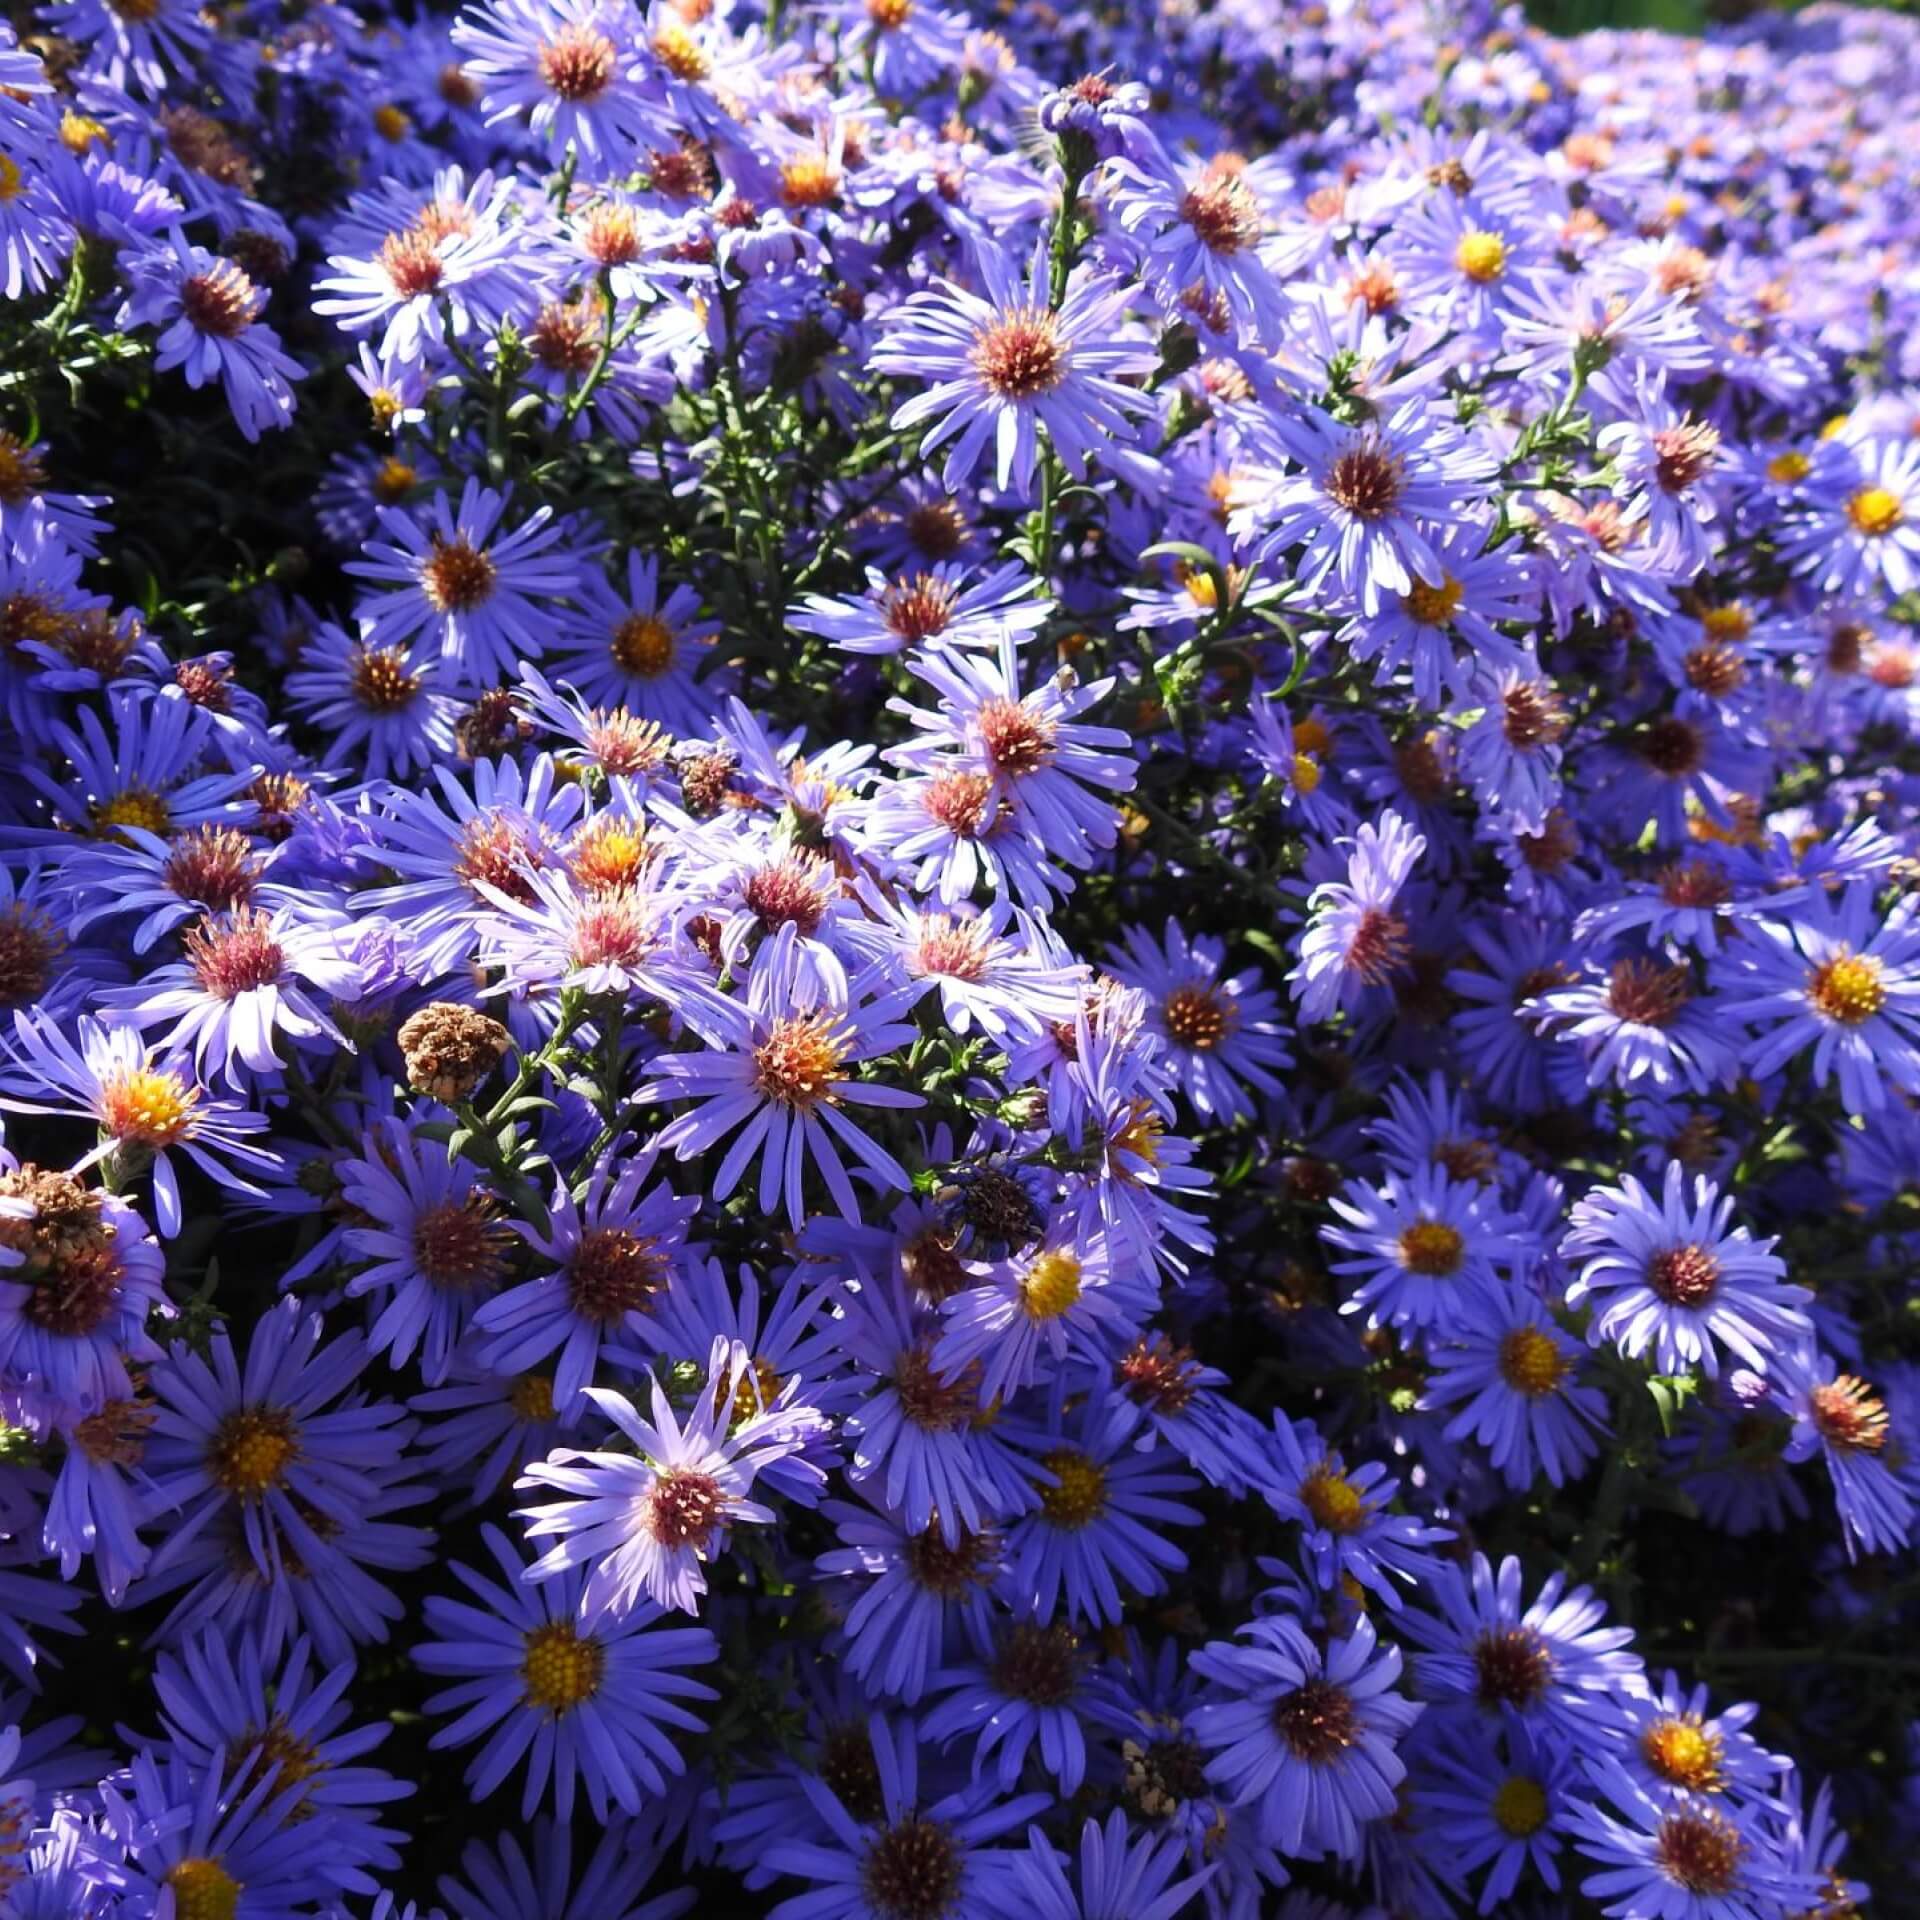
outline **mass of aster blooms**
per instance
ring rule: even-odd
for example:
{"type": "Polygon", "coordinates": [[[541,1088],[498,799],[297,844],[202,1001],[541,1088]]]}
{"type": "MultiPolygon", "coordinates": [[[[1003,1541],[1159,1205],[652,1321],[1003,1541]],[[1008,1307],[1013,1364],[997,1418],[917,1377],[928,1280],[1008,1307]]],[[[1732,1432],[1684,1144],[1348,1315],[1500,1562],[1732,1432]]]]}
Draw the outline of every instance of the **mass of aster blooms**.
{"type": "Polygon", "coordinates": [[[47,0],[0,26],[0,1902],[4,1920],[1452,1920],[1820,1920],[1913,1910],[1920,1752],[1920,25],[1826,5],[1715,32],[1552,40],[1483,0],[956,9],[918,0],[490,0],[417,17],[314,0],[47,0]]]}

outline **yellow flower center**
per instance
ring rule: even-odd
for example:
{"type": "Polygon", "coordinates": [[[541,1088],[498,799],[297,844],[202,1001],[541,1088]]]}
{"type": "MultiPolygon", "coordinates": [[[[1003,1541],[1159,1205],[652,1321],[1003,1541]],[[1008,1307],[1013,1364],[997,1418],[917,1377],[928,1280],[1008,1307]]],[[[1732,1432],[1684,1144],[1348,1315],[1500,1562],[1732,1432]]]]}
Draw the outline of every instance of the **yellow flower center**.
{"type": "Polygon", "coordinates": [[[258,1498],[269,1490],[284,1485],[286,1469],[299,1452],[298,1433],[293,1413],[280,1408],[246,1407],[224,1419],[216,1431],[208,1462],[213,1478],[224,1490],[243,1499],[258,1498]]]}
{"type": "MultiPolygon", "coordinates": [[[[738,1425],[756,1417],[771,1406],[780,1393],[783,1383],[780,1375],[765,1359],[755,1356],[731,1396],[730,1424],[738,1425]]],[[[725,1385],[723,1380],[716,1384],[716,1408],[725,1394],[725,1385]]]]}
{"type": "Polygon", "coordinates": [[[667,22],[652,38],[652,52],[669,73],[683,82],[697,82],[706,78],[710,70],[710,62],[695,38],[682,26],[674,22],[667,22]]]}
{"type": "Polygon", "coordinates": [[[1643,1755],[1650,1769],[1667,1783],[1697,1792],[1718,1792],[1725,1786],[1720,1770],[1723,1748],[1719,1735],[1703,1727],[1697,1719],[1690,1717],[1663,1718],[1644,1733],[1641,1743],[1643,1755]]]}
{"type": "Polygon", "coordinates": [[[1877,1013],[1886,1001],[1886,991],[1878,961],[1869,956],[1843,953],[1828,960],[1812,971],[1807,988],[1808,999],[1815,1010],[1826,1019],[1845,1026],[1859,1026],[1877,1013]]]}
{"type": "Polygon", "coordinates": [[[163,796],[151,789],[135,785],[127,787],[107,800],[95,803],[90,811],[95,838],[113,838],[119,828],[133,826],[164,837],[172,824],[170,810],[163,796]]]}
{"type": "Polygon", "coordinates": [[[165,1876],[165,1883],[173,1893],[175,1920],[234,1920],[243,1886],[216,1860],[202,1855],[183,1858],[165,1876]]]}
{"type": "Polygon", "coordinates": [[[1457,1271],[1462,1262],[1465,1246],[1464,1237],[1453,1226],[1441,1221],[1421,1220],[1403,1230],[1399,1238],[1400,1262],[1407,1271],[1427,1277],[1445,1277],[1457,1271]]]}
{"type": "Polygon", "coordinates": [[[1768,479],[1777,485],[1789,485],[1804,479],[1811,470],[1811,458],[1799,449],[1789,449],[1772,457],[1767,463],[1766,472],[1768,479]]]}
{"type": "Polygon", "coordinates": [[[1303,752],[1296,752],[1293,756],[1291,766],[1293,790],[1302,795],[1312,795],[1321,783],[1323,775],[1319,764],[1309,755],[1303,752]]]}
{"type": "Polygon", "coordinates": [[[16,162],[4,152],[0,152],[0,204],[8,204],[18,197],[23,187],[22,171],[16,162]]]}
{"type": "Polygon", "coordinates": [[[1498,234],[1473,228],[1462,236],[1455,249],[1455,263],[1467,278],[1479,284],[1487,284],[1498,278],[1504,270],[1508,253],[1504,240],[1498,234]]]}
{"type": "Polygon", "coordinates": [[[1036,1259],[1022,1283],[1022,1303],[1028,1315],[1036,1321],[1054,1320],[1069,1311],[1079,1300],[1082,1292],[1082,1265],[1074,1254],[1064,1249],[1046,1251],[1036,1259]]]}
{"type": "Polygon", "coordinates": [[[102,1081],[97,1113],[101,1128],[117,1142],[161,1150],[190,1135],[197,1116],[199,1093],[172,1069],[130,1068],[119,1071],[102,1081]]]}
{"type": "Polygon", "coordinates": [[[405,138],[411,130],[411,122],[404,110],[395,104],[388,103],[376,108],[372,116],[372,123],[379,136],[390,143],[397,143],[405,138]]]}
{"type": "Polygon", "coordinates": [[[624,671],[646,679],[658,678],[673,665],[675,636],[671,628],[655,614],[632,613],[621,621],[612,634],[610,648],[613,659],[624,671]]]}
{"type": "Polygon", "coordinates": [[[508,1396],[509,1405],[517,1418],[529,1422],[545,1422],[554,1418],[553,1382],[551,1376],[529,1372],[516,1380],[508,1396]]]}
{"type": "Polygon", "coordinates": [[[1904,516],[1901,499],[1889,490],[1877,486],[1866,488],[1854,493],[1847,503],[1848,518],[1857,532],[1868,537],[1883,537],[1891,533],[1902,523],[1904,516]]]}
{"type": "Polygon", "coordinates": [[[112,148],[112,137],[104,123],[93,117],[68,108],[63,111],[59,131],[60,142],[69,152],[82,157],[96,146],[112,148]]]}
{"type": "Polygon", "coordinates": [[[580,1636],[571,1622],[555,1621],[526,1633],[522,1667],[523,1701],[530,1709],[559,1717],[595,1696],[600,1686],[605,1666],[604,1648],[596,1638],[580,1636]]]}
{"type": "Polygon", "coordinates": [[[1502,1831],[1513,1838],[1528,1838],[1545,1826],[1548,1815],[1547,1793],[1539,1782],[1524,1776],[1512,1776],[1505,1780],[1496,1792],[1493,1803],[1494,1819],[1502,1831]]]}
{"type": "Polygon", "coordinates": [[[1521,1326],[1510,1331],[1501,1341],[1497,1365],[1505,1384],[1530,1397],[1540,1398],[1556,1390],[1570,1367],[1558,1346],[1546,1332],[1536,1326],[1521,1326]]]}
{"type": "Polygon", "coordinates": [[[1041,1461],[1058,1483],[1041,1489],[1041,1507],[1047,1522],[1064,1531],[1078,1531],[1088,1527],[1106,1506],[1106,1474],[1093,1459],[1071,1447],[1052,1450],[1041,1461]]]}
{"type": "Polygon", "coordinates": [[[1320,1463],[1303,1481],[1300,1488],[1300,1499],[1321,1527],[1336,1534],[1349,1534],[1358,1530],[1367,1518],[1364,1496],[1329,1459],[1320,1463]]]}
{"type": "Polygon", "coordinates": [[[1464,597],[1464,583],[1448,573],[1439,586],[1417,580],[1403,598],[1403,607],[1409,618],[1423,625],[1441,627],[1448,625],[1458,612],[1464,597]]]}

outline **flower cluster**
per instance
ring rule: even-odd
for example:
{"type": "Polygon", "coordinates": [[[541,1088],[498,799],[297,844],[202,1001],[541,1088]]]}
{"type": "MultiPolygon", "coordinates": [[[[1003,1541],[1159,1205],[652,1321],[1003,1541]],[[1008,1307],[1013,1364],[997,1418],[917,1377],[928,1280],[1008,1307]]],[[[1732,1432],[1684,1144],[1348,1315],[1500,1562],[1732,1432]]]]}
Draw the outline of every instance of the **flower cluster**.
{"type": "Polygon", "coordinates": [[[1066,10],[902,0],[487,0],[393,14],[291,0],[45,0],[0,44],[0,1920],[1136,1920],[1843,1919],[1920,1868],[1920,476],[1920,26],[1826,5],[1713,33],[1551,39],[1487,0],[1066,10]]]}

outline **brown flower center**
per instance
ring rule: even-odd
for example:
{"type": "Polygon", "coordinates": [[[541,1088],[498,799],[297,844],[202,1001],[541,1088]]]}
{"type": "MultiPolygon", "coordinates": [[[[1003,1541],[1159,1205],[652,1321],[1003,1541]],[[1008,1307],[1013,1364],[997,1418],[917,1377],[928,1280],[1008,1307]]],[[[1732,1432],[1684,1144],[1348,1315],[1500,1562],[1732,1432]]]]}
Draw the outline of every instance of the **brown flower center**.
{"type": "Polygon", "coordinates": [[[1310,1679],[1297,1689],[1277,1699],[1271,1709],[1273,1726],[1294,1756],[1312,1766],[1328,1766],[1356,1742],[1360,1723],[1353,1699],[1344,1688],[1324,1679],[1310,1679]]]}

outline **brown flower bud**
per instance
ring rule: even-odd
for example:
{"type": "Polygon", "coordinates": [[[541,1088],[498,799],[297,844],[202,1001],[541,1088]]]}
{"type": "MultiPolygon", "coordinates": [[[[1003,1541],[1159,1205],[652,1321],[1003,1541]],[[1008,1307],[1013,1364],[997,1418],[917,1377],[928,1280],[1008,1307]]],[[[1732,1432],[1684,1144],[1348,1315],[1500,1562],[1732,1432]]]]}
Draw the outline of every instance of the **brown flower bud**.
{"type": "Polygon", "coordinates": [[[448,1104],[467,1098],[493,1073],[512,1047],[506,1026],[468,1006],[451,1002],[432,1002],[405,1020],[398,1034],[410,1087],[448,1104]]]}

